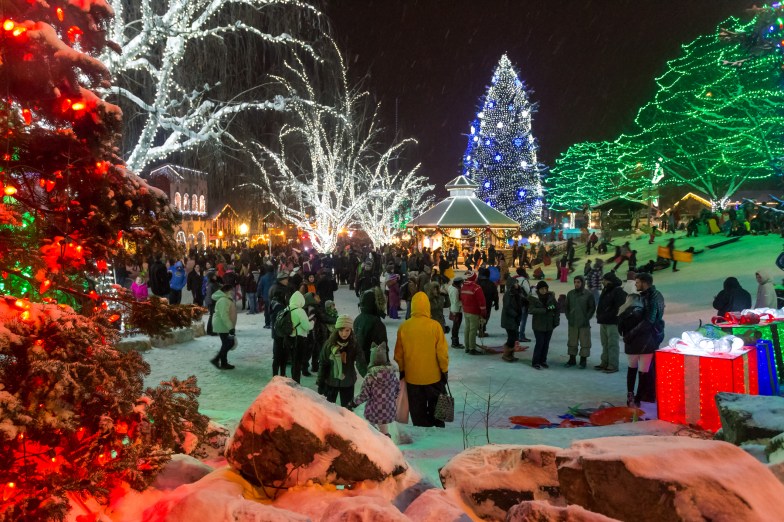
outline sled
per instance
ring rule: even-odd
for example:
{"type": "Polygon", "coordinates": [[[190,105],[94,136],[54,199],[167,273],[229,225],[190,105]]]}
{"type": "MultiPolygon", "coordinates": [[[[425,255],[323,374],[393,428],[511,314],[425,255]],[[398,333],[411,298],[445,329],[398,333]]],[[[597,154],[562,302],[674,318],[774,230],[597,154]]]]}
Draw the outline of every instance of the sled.
{"type": "Polygon", "coordinates": [[[714,249],[725,245],[733,243],[740,240],[741,236],[737,236],[737,237],[730,238],[710,245],[707,245],[706,248],[710,249],[714,249]]]}
{"type": "Polygon", "coordinates": [[[710,235],[711,234],[716,234],[720,233],[720,228],[719,228],[716,220],[712,218],[707,220],[708,227],[710,235]]]}
{"type": "Polygon", "coordinates": [[[565,419],[557,426],[560,428],[574,428],[590,426],[593,425],[589,421],[585,421],[576,419],[565,419]]]}
{"type": "MultiPolygon", "coordinates": [[[[675,250],[673,252],[675,262],[676,261],[691,263],[693,259],[693,253],[691,252],[675,250]]],[[[659,246],[657,251],[657,255],[662,258],[667,259],[671,259],[670,252],[668,248],[663,246],[659,246]]]]}
{"type": "Polygon", "coordinates": [[[638,408],[624,407],[612,407],[602,409],[595,412],[590,416],[590,423],[596,426],[605,426],[620,423],[634,422],[641,419],[644,414],[643,410],[638,408]]]}
{"type": "Polygon", "coordinates": [[[560,418],[569,418],[578,417],[589,418],[594,413],[600,410],[614,407],[611,403],[607,402],[602,402],[598,407],[594,408],[581,408],[581,404],[576,405],[568,408],[568,413],[560,418]]]}
{"type": "Polygon", "coordinates": [[[514,424],[521,426],[532,428],[549,427],[552,423],[547,419],[542,417],[522,416],[514,416],[509,418],[509,421],[514,424]]]}
{"type": "MultiPolygon", "coordinates": [[[[493,354],[500,354],[504,352],[504,345],[493,347],[485,347],[484,350],[485,352],[493,354]]],[[[514,352],[523,352],[529,349],[529,345],[522,345],[516,344],[514,348],[514,352]]]]}

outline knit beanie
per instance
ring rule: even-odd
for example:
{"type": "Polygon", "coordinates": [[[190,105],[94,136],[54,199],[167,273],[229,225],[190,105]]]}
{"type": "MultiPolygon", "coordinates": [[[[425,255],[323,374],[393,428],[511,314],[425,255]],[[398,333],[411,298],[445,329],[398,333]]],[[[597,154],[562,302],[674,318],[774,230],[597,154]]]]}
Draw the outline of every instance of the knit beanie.
{"type": "Polygon", "coordinates": [[[371,344],[370,357],[370,362],[369,366],[371,367],[384,365],[388,365],[389,363],[387,355],[387,345],[385,341],[377,345],[374,343],[371,344]]]}
{"type": "Polygon", "coordinates": [[[336,320],[335,325],[336,329],[349,328],[353,328],[353,319],[348,315],[340,315],[336,320]]]}
{"type": "Polygon", "coordinates": [[[539,281],[536,286],[537,291],[542,288],[544,288],[549,289],[549,285],[544,281],[539,281]]]}
{"type": "Polygon", "coordinates": [[[471,282],[476,282],[477,278],[478,277],[476,272],[470,271],[465,274],[466,281],[471,282]]]}

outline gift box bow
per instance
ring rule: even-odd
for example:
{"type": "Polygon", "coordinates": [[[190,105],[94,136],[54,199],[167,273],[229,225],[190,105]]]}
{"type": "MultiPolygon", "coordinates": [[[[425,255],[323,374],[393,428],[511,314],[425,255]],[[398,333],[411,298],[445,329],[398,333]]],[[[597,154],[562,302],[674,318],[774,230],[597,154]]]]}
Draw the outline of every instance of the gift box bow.
{"type": "Polygon", "coordinates": [[[688,331],[683,333],[680,338],[671,338],[668,344],[670,350],[687,355],[710,355],[720,357],[732,357],[743,354],[747,351],[744,347],[744,341],[739,337],[733,335],[729,335],[714,339],[708,338],[697,332],[693,331],[688,331]]]}

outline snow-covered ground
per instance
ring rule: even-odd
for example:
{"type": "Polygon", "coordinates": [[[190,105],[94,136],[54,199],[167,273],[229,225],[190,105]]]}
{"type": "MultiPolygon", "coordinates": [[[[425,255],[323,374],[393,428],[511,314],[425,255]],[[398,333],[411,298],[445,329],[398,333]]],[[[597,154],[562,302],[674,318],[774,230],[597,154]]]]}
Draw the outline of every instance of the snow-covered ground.
{"type": "MultiPolygon", "coordinates": [[[[450,387],[456,398],[456,420],[443,430],[402,427],[413,441],[401,446],[409,462],[422,474],[438,485],[438,469],[463,448],[487,443],[487,436],[494,443],[541,444],[565,447],[573,440],[614,435],[671,433],[679,428],[660,421],[602,427],[564,429],[514,430],[507,417],[515,415],[543,416],[554,422],[572,406],[595,407],[604,402],[622,406],[625,401],[626,364],[622,355],[620,372],[608,375],[593,370],[601,352],[598,326],[592,329],[593,346],[588,369],[566,368],[566,327],[564,322],[553,334],[549,358],[550,370],[536,371],[530,366],[532,348],[518,355],[522,361],[507,364],[497,355],[471,356],[458,349],[450,349],[450,387]],[[486,434],[484,418],[489,394],[490,398],[489,429],[486,434]]],[[[272,343],[269,330],[263,329],[263,314],[250,315],[240,312],[237,329],[240,346],[229,354],[229,361],[237,367],[231,371],[218,370],[208,362],[217,352],[220,343],[217,337],[206,336],[184,344],[154,349],[143,354],[153,370],[145,382],[153,385],[174,375],[182,378],[196,374],[201,391],[201,412],[232,429],[271,377],[272,343]]],[[[715,313],[710,304],[727,276],[735,276],[754,299],[757,289],[754,273],[764,268],[778,284],[784,275],[773,263],[783,244],[780,236],[744,236],[738,242],[698,254],[691,264],[679,263],[679,272],[661,271],[654,273],[654,284],[663,293],[665,300],[666,339],[697,328],[701,320],[706,323],[715,313]]],[[[656,247],[665,244],[668,236],[658,237],[655,245],[648,245],[647,236],[616,238],[616,245],[628,239],[637,251],[639,266],[655,256],[656,247]]],[[[681,251],[693,245],[697,251],[725,239],[724,235],[687,238],[680,232],[675,246],[681,251]]],[[[335,294],[338,311],[355,316],[358,312],[356,296],[345,285],[335,294]]],[[[493,311],[488,330],[490,336],[484,339],[485,346],[501,346],[506,338],[500,324],[500,312],[493,311]]],[[[551,289],[556,295],[567,292],[574,285],[554,280],[554,267],[548,267],[546,271],[551,289]]],[[[388,336],[393,347],[397,328],[402,321],[386,319],[388,336]]],[[[581,247],[574,275],[581,274],[586,257],[581,247]]],[[[315,389],[315,376],[302,378],[302,385],[315,389]]],[[[655,406],[644,404],[649,419],[655,419],[655,406]]],[[[529,321],[528,336],[532,338],[529,321]]]]}

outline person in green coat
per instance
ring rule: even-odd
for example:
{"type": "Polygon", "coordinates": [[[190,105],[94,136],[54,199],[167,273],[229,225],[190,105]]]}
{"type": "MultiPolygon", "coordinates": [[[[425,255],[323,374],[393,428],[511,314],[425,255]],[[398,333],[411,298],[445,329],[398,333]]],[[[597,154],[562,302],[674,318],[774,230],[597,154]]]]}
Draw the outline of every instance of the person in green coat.
{"type": "Polygon", "coordinates": [[[233,284],[223,284],[220,289],[212,294],[211,298],[215,305],[215,310],[212,323],[213,331],[220,336],[221,343],[221,347],[218,353],[210,362],[215,366],[220,369],[230,370],[236,367],[228,363],[227,358],[228,351],[234,346],[234,339],[237,316],[236,305],[232,297],[234,286],[233,284]]]}
{"type": "Polygon", "coordinates": [[[593,316],[596,308],[594,296],[591,291],[585,288],[585,281],[584,276],[574,276],[574,289],[568,292],[566,298],[566,316],[568,324],[568,335],[567,344],[569,359],[565,366],[572,367],[577,364],[576,359],[578,352],[578,342],[580,347],[579,353],[580,357],[579,367],[584,370],[587,365],[587,360],[590,355],[591,343],[590,320],[593,316]]]}
{"type": "Polygon", "coordinates": [[[336,330],[324,344],[321,351],[317,381],[317,387],[319,394],[324,395],[329,402],[335,403],[339,395],[341,406],[353,409],[354,386],[357,380],[357,369],[364,378],[367,372],[367,363],[362,351],[357,345],[353,329],[353,319],[347,315],[342,315],[337,318],[335,325],[336,330]]]}
{"type": "Polygon", "coordinates": [[[547,361],[550,340],[554,329],[560,324],[560,316],[555,295],[549,291],[549,286],[546,281],[539,281],[536,286],[536,294],[528,297],[529,303],[528,311],[532,318],[532,328],[535,338],[535,345],[532,363],[533,368],[539,370],[543,368],[549,368],[547,361]]]}

